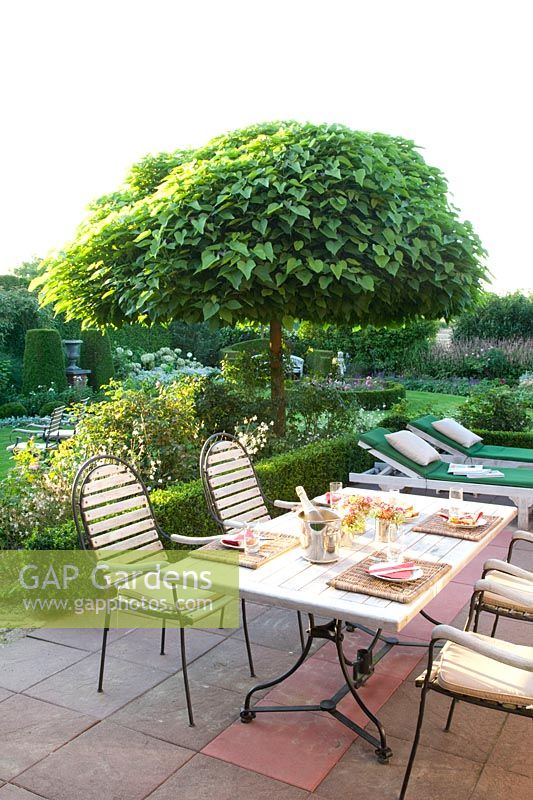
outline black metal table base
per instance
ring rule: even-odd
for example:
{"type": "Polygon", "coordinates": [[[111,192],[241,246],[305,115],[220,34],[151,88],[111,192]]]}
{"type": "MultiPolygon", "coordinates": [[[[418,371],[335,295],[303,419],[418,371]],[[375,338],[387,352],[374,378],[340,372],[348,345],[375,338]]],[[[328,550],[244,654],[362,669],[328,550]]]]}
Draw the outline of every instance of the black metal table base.
{"type": "Polygon", "coordinates": [[[315,625],[314,615],[309,614],[309,627],[305,644],[301,653],[292,667],[281,675],[269,681],[255,685],[247,694],[240,713],[241,722],[249,723],[260,713],[275,713],[313,711],[323,711],[328,713],[374,747],[379,763],[387,763],[393,754],[387,744],[385,731],[381,722],[370,710],[363,701],[358,691],[367,681],[374,671],[375,665],[395,646],[427,647],[426,643],[420,642],[400,641],[397,637],[383,635],[381,629],[374,631],[362,625],[346,624],[346,630],[351,631],[359,629],[373,637],[368,647],[358,649],[356,659],[352,661],[346,657],[343,647],[344,634],[342,620],[334,619],[323,625],[315,625]],[[250,707],[253,695],[260,690],[271,688],[279,684],[296,672],[306,659],[315,639],[325,639],[335,644],[339,662],[345,682],[333,696],[316,704],[250,707]],[[338,710],[337,705],[349,692],[368,719],[377,728],[377,736],[373,735],[338,710]],[[376,650],[378,644],[382,645],[376,650]]]}

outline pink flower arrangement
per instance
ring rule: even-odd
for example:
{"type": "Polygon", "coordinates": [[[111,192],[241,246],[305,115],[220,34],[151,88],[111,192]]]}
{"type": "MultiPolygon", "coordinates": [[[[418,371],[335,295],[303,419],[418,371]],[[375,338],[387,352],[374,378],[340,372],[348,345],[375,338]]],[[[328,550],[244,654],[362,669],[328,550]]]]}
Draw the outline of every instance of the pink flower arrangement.
{"type": "Polygon", "coordinates": [[[343,519],[342,526],[344,532],[351,534],[360,533],[364,532],[366,518],[369,514],[373,506],[374,501],[370,497],[363,495],[351,495],[346,500],[341,507],[341,511],[343,519]]]}
{"type": "Polygon", "coordinates": [[[369,516],[396,524],[400,525],[405,522],[405,509],[392,503],[387,502],[383,500],[375,500],[369,516]]]}

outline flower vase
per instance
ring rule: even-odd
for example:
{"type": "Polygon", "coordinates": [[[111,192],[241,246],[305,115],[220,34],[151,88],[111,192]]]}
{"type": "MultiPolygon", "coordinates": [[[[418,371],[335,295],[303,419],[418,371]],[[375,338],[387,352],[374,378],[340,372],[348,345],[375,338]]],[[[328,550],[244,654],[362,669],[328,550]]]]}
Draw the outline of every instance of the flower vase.
{"type": "Polygon", "coordinates": [[[374,542],[380,545],[384,544],[388,544],[389,540],[389,531],[390,521],[385,519],[375,518],[375,531],[374,542]]]}

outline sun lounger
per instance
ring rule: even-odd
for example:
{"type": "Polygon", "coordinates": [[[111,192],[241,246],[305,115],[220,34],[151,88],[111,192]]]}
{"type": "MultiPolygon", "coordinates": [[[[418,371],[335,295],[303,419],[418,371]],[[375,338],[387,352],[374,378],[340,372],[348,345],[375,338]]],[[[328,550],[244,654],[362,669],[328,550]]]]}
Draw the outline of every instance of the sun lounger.
{"type": "Polygon", "coordinates": [[[435,429],[433,423],[440,419],[432,415],[425,415],[410,422],[407,428],[430,443],[436,448],[454,456],[454,460],[463,460],[468,463],[482,463],[488,465],[510,467],[528,467],[533,468],[533,448],[524,448],[489,445],[478,442],[470,447],[466,447],[435,429]]]}
{"type": "Polygon", "coordinates": [[[499,470],[503,475],[496,477],[481,477],[469,478],[448,473],[450,456],[444,456],[426,466],[422,466],[401,453],[389,443],[385,437],[390,431],[384,428],[377,428],[360,435],[359,445],[374,455],[379,460],[374,468],[363,473],[349,473],[350,483],[357,484],[377,485],[383,490],[411,488],[438,490],[448,490],[450,486],[461,485],[464,492],[480,495],[493,495],[507,497],[518,507],[518,527],[524,529],[529,529],[529,514],[533,501],[533,471],[519,468],[503,467],[499,470]]]}

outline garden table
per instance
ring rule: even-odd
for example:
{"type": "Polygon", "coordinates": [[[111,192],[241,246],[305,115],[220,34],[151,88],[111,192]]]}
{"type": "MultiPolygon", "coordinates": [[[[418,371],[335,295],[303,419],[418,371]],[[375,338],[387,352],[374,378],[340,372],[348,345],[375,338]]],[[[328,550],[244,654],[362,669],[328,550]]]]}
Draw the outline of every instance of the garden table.
{"type": "MultiPolygon", "coordinates": [[[[309,628],[302,652],[289,670],[276,678],[256,685],[247,694],[241,712],[241,722],[250,722],[260,713],[292,711],[326,711],[375,747],[378,760],[384,764],[392,756],[382,724],[364,703],[358,691],[373,673],[375,664],[395,646],[426,647],[425,643],[400,640],[394,634],[399,632],[420,612],[433,624],[439,623],[424,612],[424,608],[441,590],[513,520],[517,513],[515,507],[471,502],[464,502],[465,510],[482,509],[486,514],[501,518],[480,542],[412,531],[421,520],[441,509],[446,503],[440,498],[412,495],[400,495],[399,500],[405,500],[419,512],[419,517],[411,522],[405,535],[406,556],[450,564],[450,569],[431,586],[411,602],[403,603],[363,594],[339,590],[326,585],[328,581],[381,548],[373,542],[373,523],[351,548],[341,548],[339,560],[328,564],[311,564],[303,558],[299,546],[254,570],[240,567],[240,592],[243,599],[282,608],[298,610],[309,615],[309,628]],[[333,697],[323,700],[319,704],[295,706],[250,706],[255,692],[277,685],[294,673],[304,662],[315,639],[327,639],[335,644],[345,683],[333,697]],[[337,704],[349,693],[377,729],[378,739],[337,710],[337,704]],[[372,637],[369,645],[358,650],[355,660],[348,659],[343,650],[344,631],[362,630],[372,637]],[[324,625],[315,623],[315,615],[329,619],[324,625]]],[[[297,534],[299,521],[292,511],[262,524],[264,530],[297,534]]],[[[387,497],[386,493],[369,490],[364,493],[376,497],[387,497]]],[[[344,492],[350,494],[357,490],[346,488],[344,492]]]]}

